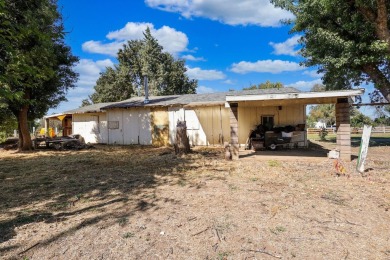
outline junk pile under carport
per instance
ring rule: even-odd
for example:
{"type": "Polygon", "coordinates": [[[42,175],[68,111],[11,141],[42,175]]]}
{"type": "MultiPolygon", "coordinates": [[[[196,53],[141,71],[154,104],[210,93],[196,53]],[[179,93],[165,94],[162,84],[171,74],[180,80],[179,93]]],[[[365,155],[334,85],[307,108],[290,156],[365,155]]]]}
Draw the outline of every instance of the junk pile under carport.
{"type": "Polygon", "coordinates": [[[251,131],[247,140],[245,149],[249,150],[252,149],[256,151],[268,149],[275,150],[279,147],[294,148],[305,147],[306,134],[304,130],[305,126],[304,124],[298,124],[297,126],[293,126],[275,127],[271,129],[267,129],[265,126],[260,124],[256,126],[256,128],[251,131]]]}
{"type": "Polygon", "coordinates": [[[68,135],[70,136],[58,137],[51,138],[49,137],[38,137],[34,139],[33,140],[34,147],[37,149],[37,148],[44,147],[49,148],[53,148],[57,150],[65,150],[67,149],[78,150],[86,148],[90,148],[90,146],[85,144],[84,139],[79,135],[68,135]]]}

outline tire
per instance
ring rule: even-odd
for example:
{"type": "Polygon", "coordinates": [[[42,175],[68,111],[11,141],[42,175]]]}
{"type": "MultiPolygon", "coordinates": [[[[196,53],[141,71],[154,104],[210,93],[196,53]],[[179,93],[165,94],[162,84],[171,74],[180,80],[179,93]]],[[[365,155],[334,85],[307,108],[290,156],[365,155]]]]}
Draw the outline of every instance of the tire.
{"type": "Polygon", "coordinates": [[[277,147],[276,144],[273,143],[268,147],[272,150],[276,150],[277,147]]]}

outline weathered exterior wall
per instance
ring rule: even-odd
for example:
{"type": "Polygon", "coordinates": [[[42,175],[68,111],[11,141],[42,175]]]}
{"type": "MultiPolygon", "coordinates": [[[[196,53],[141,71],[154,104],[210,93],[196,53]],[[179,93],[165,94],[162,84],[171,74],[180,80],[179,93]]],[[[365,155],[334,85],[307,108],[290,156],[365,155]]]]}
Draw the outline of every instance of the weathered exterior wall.
{"type": "Polygon", "coordinates": [[[86,143],[107,143],[107,121],[105,113],[87,113],[85,114],[73,114],[72,121],[72,130],[73,134],[80,134],[84,139],[86,143]]]}
{"type": "Polygon", "coordinates": [[[255,127],[261,123],[261,116],[274,116],[274,126],[283,126],[290,125],[295,126],[298,124],[305,124],[306,119],[305,110],[305,105],[301,105],[281,106],[281,110],[279,110],[279,106],[264,107],[260,106],[247,106],[242,103],[238,103],[238,122],[239,144],[245,144],[248,137],[250,133],[255,127]]]}
{"type": "Polygon", "coordinates": [[[154,108],[151,112],[151,118],[152,140],[152,145],[157,146],[165,146],[169,145],[169,126],[168,109],[166,108],[154,108]]]}
{"type": "Polygon", "coordinates": [[[133,108],[129,109],[114,109],[107,111],[108,123],[108,144],[120,144],[124,145],[135,144],[150,145],[152,144],[151,127],[151,122],[150,118],[151,116],[150,109],[142,108],[133,108]]]}
{"type": "Polygon", "coordinates": [[[211,106],[207,107],[179,108],[168,108],[169,120],[169,128],[170,144],[173,144],[175,140],[176,126],[178,120],[186,120],[187,132],[189,139],[191,145],[223,145],[223,141],[230,141],[229,118],[229,110],[223,106],[211,106]]]}

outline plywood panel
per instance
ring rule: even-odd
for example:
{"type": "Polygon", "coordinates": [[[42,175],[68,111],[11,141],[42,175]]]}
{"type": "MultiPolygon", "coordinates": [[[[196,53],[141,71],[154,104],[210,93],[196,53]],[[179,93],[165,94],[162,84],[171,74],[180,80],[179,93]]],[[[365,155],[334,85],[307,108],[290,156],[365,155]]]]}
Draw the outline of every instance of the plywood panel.
{"type": "Polygon", "coordinates": [[[116,109],[114,110],[108,110],[107,113],[108,136],[108,143],[111,144],[123,144],[123,133],[122,110],[116,109]],[[113,129],[112,126],[116,126],[113,129]]]}
{"type": "Polygon", "coordinates": [[[91,114],[73,114],[73,129],[74,127],[73,134],[80,134],[84,139],[85,143],[107,143],[107,139],[106,114],[104,113],[95,113],[91,114]]]}
{"type": "Polygon", "coordinates": [[[154,108],[151,112],[151,116],[152,138],[152,144],[155,146],[167,146],[169,143],[169,121],[168,112],[167,108],[154,108]]]}
{"type": "Polygon", "coordinates": [[[150,145],[152,144],[151,129],[150,113],[150,109],[140,108],[134,108],[122,110],[123,134],[123,144],[135,144],[150,145]]]}

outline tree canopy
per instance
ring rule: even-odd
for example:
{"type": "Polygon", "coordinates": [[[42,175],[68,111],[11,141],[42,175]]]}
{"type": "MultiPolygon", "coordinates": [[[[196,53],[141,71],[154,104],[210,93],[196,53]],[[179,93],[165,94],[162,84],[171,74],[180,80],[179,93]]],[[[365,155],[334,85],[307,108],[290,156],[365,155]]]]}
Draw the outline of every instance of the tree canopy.
{"type": "Polygon", "coordinates": [[[191,94],[196,92],[197,80],[190,80],[186,74],[185,60],[176,59],[169,53],[163,52],[163,48],[151,34],[149,27],[144,33],[144,39],[128,41],[118,52],[117,57],[119,63],[113,67],[109,67],[101,74],[94,87],[95,91],[90,97],[94,103],[105,102],[112,102],[127,99],[138,93],[143,94],[144,77],[148,76],[149,93],[156,96],[161,95],[186,94],[191,94]]]}
{"type": "Polygon", "coordinates": [[[348,89],[354,86],[358,86],[362,83],[374,83],[376,89],[382,94],[384,98],[390,101],[390,5],[390,0],[351,0],[347,1],[333,0],[271,0],[275,5],[291,11],[296,17],[295,21],[288,21],[294,24],[292,32],[303,34],[300,42],[303,46],[300,52],[305,59],[304,64],[308,66],[318,66],[320,73],[324,73],[323,80],[328,89],[348,89]]]}
{"type": "Polygon", "coordinates": [[[243,90],[263,89],[270,89],[275,88],[279,89],[284,87],[283,83],[279,82],[273,83],[268,80],[265,82],[261,83],[257,85],[256,84],[249,86],[251,87],[243,88],[243,90]]]}
{"type": "Polygon", "coordinates": [[[0,64],[0,82],[1,90],[0,103],[7,105],[2,108],[8,111],[14,115],[18,121],[19,137],[19,145],[21,150],[28,150],[32,148],[31,138],[28,127],[28,120],[32,120],[43,116],[49,108],[55,107],[62,101],[66,100],[65,95],[68,89],[73,87],[78,75],[71,69],[79,59],[72,55],[70,49],[64,42],[65,34],[61,16],[57,9],[57,0],[2,0],[0,6],[1,10],[0,15],[1,35],[0,40],[2,44],[0,48],[1,55],[0,64]]]}

